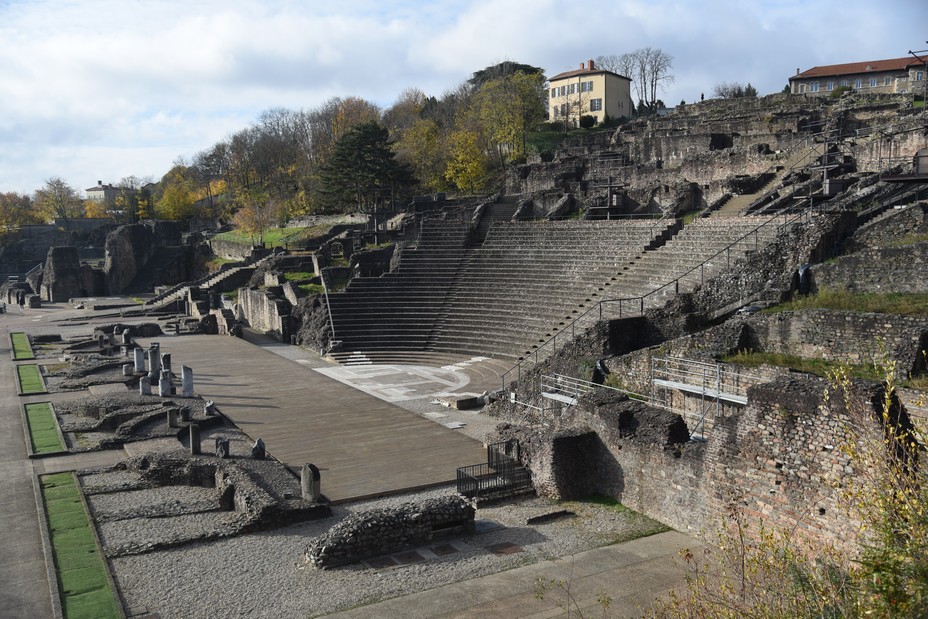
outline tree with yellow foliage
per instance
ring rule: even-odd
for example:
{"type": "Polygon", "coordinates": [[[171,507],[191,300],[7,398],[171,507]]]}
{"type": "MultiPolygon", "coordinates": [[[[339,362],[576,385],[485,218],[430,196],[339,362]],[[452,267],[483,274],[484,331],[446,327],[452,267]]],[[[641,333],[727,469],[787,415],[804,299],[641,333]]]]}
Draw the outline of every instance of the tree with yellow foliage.
{"type": "Polygon", "coordinates": [[[474,193],[478,188],[482,188],[486,175],[485,157],[478,145],[476,132],[464,129],[452,133],[449,137],[449,151],[450,157],[444,177],[460,189],[474,193]]]}

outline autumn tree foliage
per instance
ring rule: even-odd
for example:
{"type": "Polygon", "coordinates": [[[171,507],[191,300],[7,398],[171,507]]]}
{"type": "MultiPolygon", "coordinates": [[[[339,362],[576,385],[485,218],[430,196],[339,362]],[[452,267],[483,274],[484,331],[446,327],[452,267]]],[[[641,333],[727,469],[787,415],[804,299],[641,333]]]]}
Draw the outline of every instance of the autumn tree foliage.
{"type": "Polygon", "coordinates": [[[34,201],[36,207],[46,220],[60,220],[66,228],[70,227],[70,220],[82,217],[84,213],[84,204],[77,190],[59,177],[53,177],[46,181],[45,186],[35,192],[34,201]]]}
{"type": "Polygon", "coordinates": [[[190,172],[186,166],[181,163],[176,163],[174,167],[163,177],[161,194],[155,205],[155,213],[160,219],[177,220],[186,220],[194,215],[194,184],[190,172]]]}
{"type": "Polygon", "coordinates": [[[32,198],[28,195],[15,192],[2,192],[0,196],[0,240],[5,239],[23,225],[41,223],[41,217],[34,207],[32,198]]]}

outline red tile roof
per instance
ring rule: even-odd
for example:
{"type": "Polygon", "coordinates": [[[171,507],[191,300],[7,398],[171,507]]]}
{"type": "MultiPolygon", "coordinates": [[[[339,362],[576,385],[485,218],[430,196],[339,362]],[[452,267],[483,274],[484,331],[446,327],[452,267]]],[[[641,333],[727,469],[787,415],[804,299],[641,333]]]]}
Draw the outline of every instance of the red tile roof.
{"type": "Polygon", "coordinates": [[[830,65],[813,67],[790,78],[790,80],[808,78],[837,76],[872,72],[905,71],[910,65],[924,64],[910,56],[902,58],[830,65]]]}

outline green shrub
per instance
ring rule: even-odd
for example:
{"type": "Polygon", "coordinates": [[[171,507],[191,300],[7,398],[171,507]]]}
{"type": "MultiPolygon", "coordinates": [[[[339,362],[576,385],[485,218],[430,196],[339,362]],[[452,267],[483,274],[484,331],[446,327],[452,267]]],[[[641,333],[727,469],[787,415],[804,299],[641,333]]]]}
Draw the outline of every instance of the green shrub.
{"type": "Polygon", "coordinates": [[[584,129],[589,129],[593,128],[596,124],[596,117],[592,115],[581,115],[579,122],[580,127],[584,129]]]}

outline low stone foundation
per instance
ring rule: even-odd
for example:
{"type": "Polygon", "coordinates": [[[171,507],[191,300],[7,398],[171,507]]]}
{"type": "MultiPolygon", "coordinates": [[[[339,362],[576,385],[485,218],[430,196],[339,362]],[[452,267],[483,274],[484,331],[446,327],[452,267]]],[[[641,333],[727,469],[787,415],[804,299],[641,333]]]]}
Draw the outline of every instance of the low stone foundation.
{"type": "Polygon", "coordinates": [[[397,508],[379,510],[354,514],[332,527],[328,533],[312,540],[305,551],[306,561],[314,567],[325,569],[426,544],[438,536],[469,534],[474,532],[475,509],[464,497],[456,495],[427,500],[420,503],[407,503],[397,508]]]}

